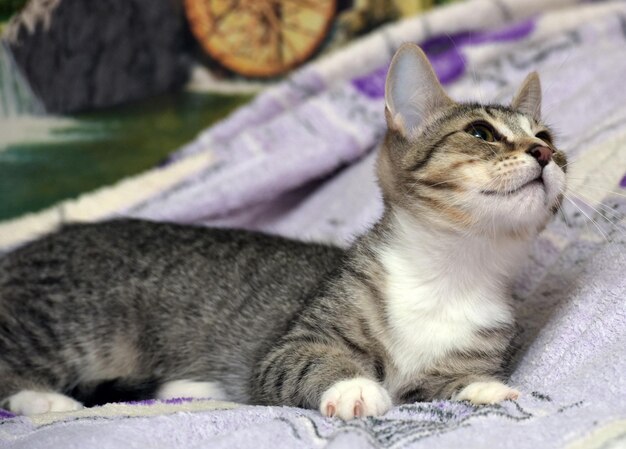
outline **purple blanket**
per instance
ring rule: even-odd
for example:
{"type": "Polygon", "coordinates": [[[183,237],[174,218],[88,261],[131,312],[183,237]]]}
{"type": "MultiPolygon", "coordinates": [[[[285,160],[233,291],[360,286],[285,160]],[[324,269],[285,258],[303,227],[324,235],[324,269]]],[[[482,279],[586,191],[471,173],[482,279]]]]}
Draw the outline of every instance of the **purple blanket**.
{"type": "Polygon", "coordinates": [[[388,59],[403,40],[422,43],[452,98],[507,102],[522,79],[531,70],[539,70],[544,88],[544,115],[558,132],[557,143],[569,157],[568,191],[563,210],[541,235],[513,288],[521,326],[511,384],[523,392],[521,399],[487,407],[447,401],[398,406],[383,417],[349,421],[323,418],[315,411],[281,407],[255,407],[209,401],[184,401],[113,405],[65,414],[50,414],[31,419],[6,415],[0,422],[0,448],[119,448],[124,447],[237,448],[374,447],[397,448],[611,448],[626,447],[626,151],[626,4],[619,2],[474,0],[453,5],[385,28],[295,73],[290,79],[261,93],[255,100],[172,155],[165,166],[41,213],[0,224],[0,250],[12,247],[57,227],[64,220],[94,220],[122,216],[257,229],[288,236],[345,245],[377,219],[382,208],[373,173],[374,154],[384,131],[382,91],[388,59]]]}

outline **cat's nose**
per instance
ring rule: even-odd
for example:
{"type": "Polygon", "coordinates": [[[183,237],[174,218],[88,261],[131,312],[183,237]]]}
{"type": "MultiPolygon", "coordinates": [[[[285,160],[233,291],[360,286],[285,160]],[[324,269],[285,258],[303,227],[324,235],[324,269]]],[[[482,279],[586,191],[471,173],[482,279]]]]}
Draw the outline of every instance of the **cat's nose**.
{"type": "Polygon", "coordinates": [[[552,157],[552,150],[545,146],[535,146],[526,151],[533,157],[534,157],[542,168],[546,166],[550,161],[552,157]]]}

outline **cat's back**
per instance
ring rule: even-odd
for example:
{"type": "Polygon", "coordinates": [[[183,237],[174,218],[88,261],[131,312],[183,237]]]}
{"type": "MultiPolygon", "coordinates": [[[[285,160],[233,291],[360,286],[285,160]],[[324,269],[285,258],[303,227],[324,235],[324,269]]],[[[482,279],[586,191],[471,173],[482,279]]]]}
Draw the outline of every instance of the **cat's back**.
{"type": "Polygon", "coordinates": [[[29,296],[62,294],[66,299],[78,293],[83,299],[92,295],[113,296],[126,300],[131,296],[148,301],[154,298],[164,301],[174,297],[182,306],[186,300],[200,300],[209,294],[218,299],[227,295],[233,300],[254,295],[285,293],[307,290],[336,267],[344,252],[339,248],[316,244],[306,243],[249,231],[211,228],[136,220],[115,220],[101,223],[70,225],[57,232],[16,250],[0,259],[0,297],[19,295],[24,300],[29,296]]]}

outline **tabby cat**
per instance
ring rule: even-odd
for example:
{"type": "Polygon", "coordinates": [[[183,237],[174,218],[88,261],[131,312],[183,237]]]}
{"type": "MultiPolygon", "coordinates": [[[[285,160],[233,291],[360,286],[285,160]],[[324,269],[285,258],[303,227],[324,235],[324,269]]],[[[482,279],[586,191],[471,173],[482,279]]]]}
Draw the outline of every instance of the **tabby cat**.
{"type": "Polygon", "coordinates": [[[187,397],[210,397],[254,404],[287,405],[318,409],[323,415],[347,418],[384,414],[393,404],[438,399],[466,400],[480,404],[518,398],[519,392],[503,383],[502,366],[515,325],[508,286],[530,243],[559,206],[565,186],[565,155],[554,147],[550,131],[540,120],[541,89],[536,73],[529,75],[509,106],[456,103],[446,95],[423,52],[412,43],[400,47],[390,66],[385,93],[388,132],[378,159],[377,172],[385,206],[382,218],[347,250],[243,231],[213,229],[134,220],[72,225],[15,251],[0,259],[0,401],[11,411],[25,415],[78,409],[85,405],[125,399],[187,397]]]}

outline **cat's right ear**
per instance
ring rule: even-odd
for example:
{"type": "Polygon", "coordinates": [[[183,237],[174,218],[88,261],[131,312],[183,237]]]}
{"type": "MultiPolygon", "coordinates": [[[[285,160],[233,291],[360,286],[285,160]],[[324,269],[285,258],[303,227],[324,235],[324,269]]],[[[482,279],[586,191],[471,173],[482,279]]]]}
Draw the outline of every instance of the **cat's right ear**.
{"type": "Polygon", "coordinates": [[[410,43],[405,43],[397,51],[392,59],[386,80],[385,90],[386,116],[388,126],[408,137],[419,128],[426,118],[440,109],[450,106],[455,103],[446,94],[425,54],[417,45],[410,43]]]}
{"type": "Polygon", "coordinates": [[[536,121],[540,121],[542,97],[541,86],[539,76],[537,72],[531,72],[526,78],[518,90],[513,100],[511,105],[513,109],[533,117],[536,121]]]}

